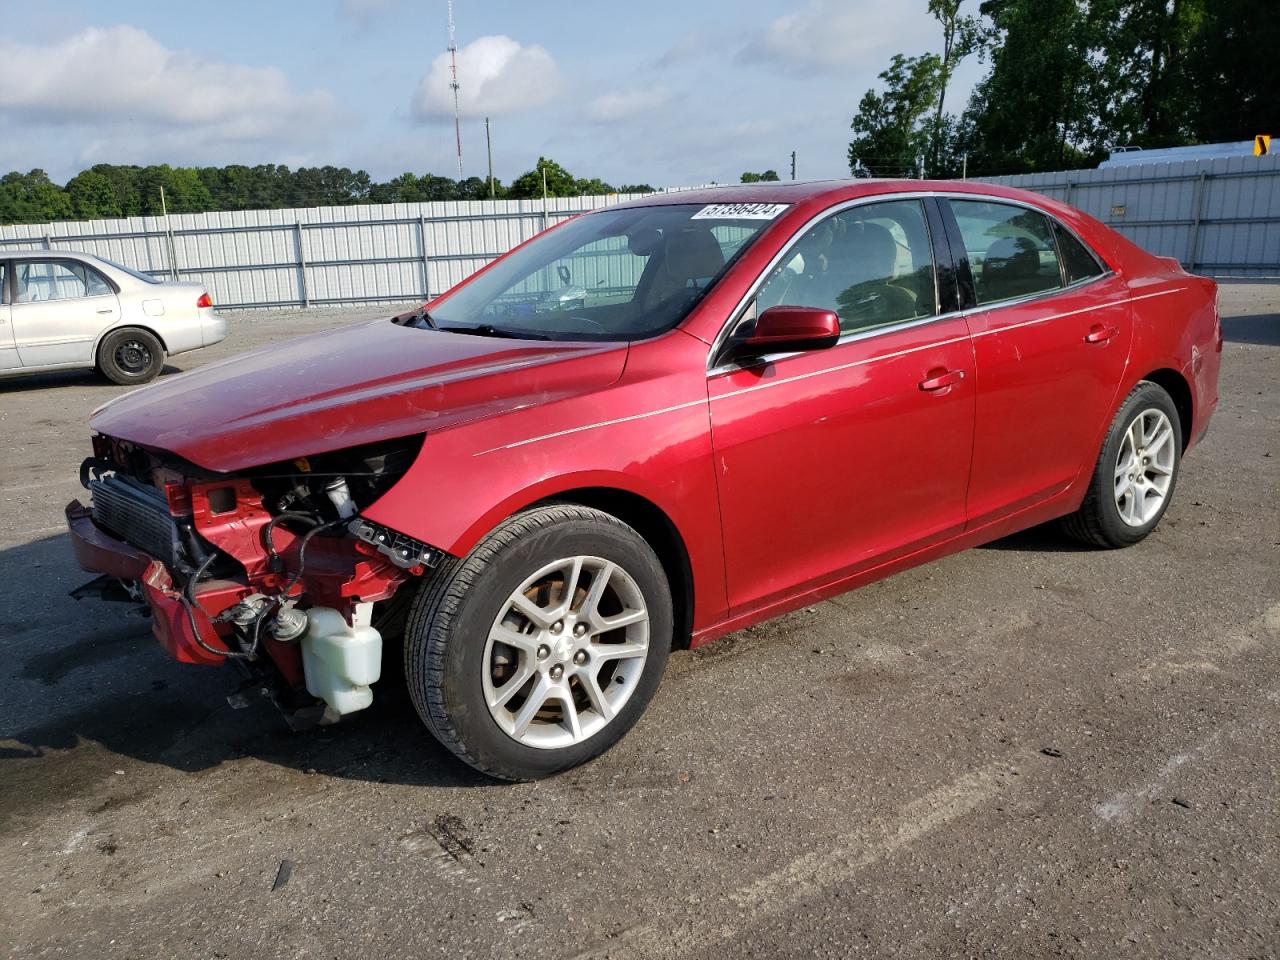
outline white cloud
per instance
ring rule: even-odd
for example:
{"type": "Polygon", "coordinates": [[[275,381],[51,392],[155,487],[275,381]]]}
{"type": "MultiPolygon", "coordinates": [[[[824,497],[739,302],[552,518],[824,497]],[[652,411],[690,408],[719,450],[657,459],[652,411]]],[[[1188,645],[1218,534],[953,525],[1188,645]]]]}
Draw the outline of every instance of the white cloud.
{"type": "Polygon", "coordinates": [[[672,97],[666,89],[658,87],[649,89],[638,89],[610,92],[597,97],[587,104],[585,111],[588,118],[598,123],[611,123],[626,120],[638,115],[658,109],[668,103],[672,97]]]}
{"type": "Polygon", "coordinates": [[[885,15],[883,0],[808,0],[800,9],[775,20],[751,40],[741,54],[741,60],[766,59],[784,63],[798,70],[831,69],[853,72],[865,70],[868,61],[888,60],[887,52],[925,45],[931,40],[936,24],[930,16],[885,15]]]}
{"type": "Polygon", "coordinates": [[[53,126],[91,124],[97,129],[127,123],[137,132],[138,125],[154,129],[196,128],[205,136],[244,141],[278,138],[281,129],[304,129],[310,123],[332,119],[338,111],[333,96],[323,91],[295,92],[280,68],[253,67],[202,58],[193,52],[170,50],[142,29],[122,25],[108,28],[89,28],[45,46],[0,40],[0,114],[22,119],[23,123],[53,126]]]}
{"type": "MultiPolygon", "coordinates": [[[[507,36],[483,36],[458,50],[459,105],[462,113],[468,116],[495,116],[539,105],[551,99],[559,92],[561,81],[559,70],[550,53],[540,45],[523,45],[507,36]]],[[[411,112],[420,119],[449,117],[453,112],[453,93],[449,85],[451,77],[449,53],[443,53],[434,59],[411,102],[411,112]]]]}

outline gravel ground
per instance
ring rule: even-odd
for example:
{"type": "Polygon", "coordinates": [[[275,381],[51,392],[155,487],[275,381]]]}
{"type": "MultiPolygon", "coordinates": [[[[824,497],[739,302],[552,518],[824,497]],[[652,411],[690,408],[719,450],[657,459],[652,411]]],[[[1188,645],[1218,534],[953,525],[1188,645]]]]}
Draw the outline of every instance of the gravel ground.
{"type": "MultiPolygon", "coordinates": [[[[1206,441],[1187,461],[1175,502],[1159,531],[1137,548],[1113,553],[1078,549],[1049,530],[1035,530],[936,563],[672,658],[663,686],[640,725],[601,761],[547,782],[513,786],[490,783],[456,763],[418,724],[400,680],[384,680],[371,710],[338,727],[291,735],[268,705],[233,712],[224,704],[235,674],[168,663],[140,621],[115,606],[71,601],[66,591],[88,578],[72,564],[61,526],[62,505],[77,494],[88,412],[120,390],[84,373],[0,382],[0,570],[10,587],[0,600],[0,949],[16,957],[648,957],[1280,957],[1280,763],[1280,286],[1233,284],[1221,291],[1227,339],[1221,407],[1206,441]]],[[[187,369],[243,348],[385,311],[263,314],[234,320],[229,343],[173,361],[187,369]]]]}

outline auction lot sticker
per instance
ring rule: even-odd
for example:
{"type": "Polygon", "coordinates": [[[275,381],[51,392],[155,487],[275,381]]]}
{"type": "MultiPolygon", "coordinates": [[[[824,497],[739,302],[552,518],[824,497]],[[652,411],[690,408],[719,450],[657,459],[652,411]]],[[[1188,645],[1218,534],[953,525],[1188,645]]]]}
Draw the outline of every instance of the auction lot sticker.
{"type": "Polygon", "coordinates": [[[725,203],[708,205],[692,216],[691,219],[728,219],[773,220],[788,208],[789,204],[760,203],[725,203]]]}

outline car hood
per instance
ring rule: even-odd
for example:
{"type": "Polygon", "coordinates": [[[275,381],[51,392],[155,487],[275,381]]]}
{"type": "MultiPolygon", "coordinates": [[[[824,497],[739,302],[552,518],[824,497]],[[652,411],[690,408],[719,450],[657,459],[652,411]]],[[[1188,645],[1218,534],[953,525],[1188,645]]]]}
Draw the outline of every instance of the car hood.
{"type": "Polygon", "coordinates": [[[214,472],[229,472],[371,442],[435,431],[455,424],[607,386],[621,375],[627,351],[624,344],[558,343],[477,336],[402,326],[385,320],[348,326],[258,349],[175,376],[110,401],[94,413],[89,423],[96,432],[174,454],[214,472]]]}

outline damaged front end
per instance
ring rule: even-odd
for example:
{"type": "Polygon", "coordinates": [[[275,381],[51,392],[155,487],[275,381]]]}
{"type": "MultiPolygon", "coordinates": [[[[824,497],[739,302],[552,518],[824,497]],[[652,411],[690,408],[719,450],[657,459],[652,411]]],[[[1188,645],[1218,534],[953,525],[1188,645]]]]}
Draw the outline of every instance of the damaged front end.
{"type": "Polygon", "coordinates": [[[243,706],[255,692],[270,696],[295,726],[328,721],[369,706],[381,666],[384,631],[397,629],[391,598],[444,559],[441,551],[363,518],[361,514],[404,474],[421,448],[422,436],[392,440],[248,470],[234,476],[213,474],[163,452],[100,435],[94,437],[94,454],[81,465],[81,483],[90,492],[91,506],[73,500],[66,509],[73,549],[82,568],[102,575],[72,594],[143,603],[151,617],[156,638],[179,662],[215,665],[231,660],[245,668],[249,678],[231,703],[243,706]]]}

